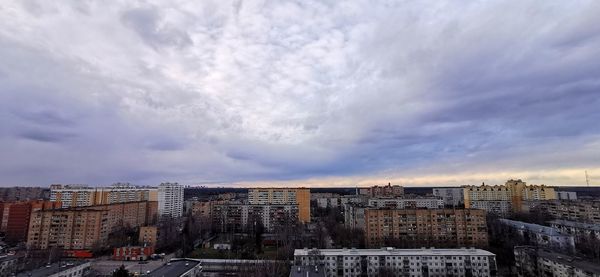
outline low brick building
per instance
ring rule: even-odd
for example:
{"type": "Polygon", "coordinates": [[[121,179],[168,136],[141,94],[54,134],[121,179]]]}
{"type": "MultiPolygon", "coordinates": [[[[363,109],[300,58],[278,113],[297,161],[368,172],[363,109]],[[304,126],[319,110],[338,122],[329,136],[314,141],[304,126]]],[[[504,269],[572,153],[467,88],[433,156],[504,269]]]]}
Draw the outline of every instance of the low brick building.
{"type": "Polygon", "coordinates": [[[139,261],[148,260],[153,253],[154,255],[154,247],[150,246],[142,247],[144,246],[127,246],[125,247],[113,248],[113,260],[126,261],[139,261]]]}

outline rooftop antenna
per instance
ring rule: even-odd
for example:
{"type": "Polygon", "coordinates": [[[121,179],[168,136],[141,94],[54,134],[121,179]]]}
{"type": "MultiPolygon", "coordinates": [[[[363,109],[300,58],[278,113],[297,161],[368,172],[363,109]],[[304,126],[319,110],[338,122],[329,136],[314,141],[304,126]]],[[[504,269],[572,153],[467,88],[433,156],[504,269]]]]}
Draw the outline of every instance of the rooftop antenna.
{"type": "Polygon", "coordinates": [[[589,177],[586,169],[585,174],[587,187],[589,187],[590,186],[589,181],[589,177]]]}

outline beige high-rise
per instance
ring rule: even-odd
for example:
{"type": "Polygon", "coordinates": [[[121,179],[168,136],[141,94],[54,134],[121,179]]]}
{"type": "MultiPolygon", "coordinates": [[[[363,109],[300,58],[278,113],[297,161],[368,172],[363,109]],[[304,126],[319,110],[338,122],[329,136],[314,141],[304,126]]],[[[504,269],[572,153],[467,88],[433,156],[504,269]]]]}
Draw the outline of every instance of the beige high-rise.
{"type": "Polygon", "coordinates": [[[546,200],[551,200],[556,199],[556,193],[553,187],[549,187],[544,185],[528,185],[524,182],[520,180],[511,180],[507,181],[505,185],[491,186],[487,185],[475,186],[464,186],[464,192],[465,208],[477,208],[484,209],[490,212],[505,213],[513,212],[518,213],[523,211],[523,201],[546,200]]]}
{"type": "Polygon", "coordinates": [[[299,213],[299,221],[306,223],[310,222],[311,218],[310,211],[310,188],[253,188],[248,190],[248,197],[250,205],[267,205],[271,204],[278,205],[291,205],[295,204],[298,205],[299,213]]]}

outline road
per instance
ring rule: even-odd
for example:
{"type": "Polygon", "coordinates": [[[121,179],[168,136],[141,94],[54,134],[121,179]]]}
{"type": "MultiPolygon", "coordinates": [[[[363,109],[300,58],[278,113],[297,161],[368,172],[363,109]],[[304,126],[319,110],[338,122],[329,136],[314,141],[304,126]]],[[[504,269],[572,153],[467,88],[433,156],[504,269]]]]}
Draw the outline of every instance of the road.
{"type": "Polygon", "coordinates": [[[145,264],[141,264],[137,261],[116,261],[110,260],[105,257],[101,257],[97,259],[92,261],[92,269],[97,272],[101,276],[112,276],[112,272],[117,269],[122,265],[131,273],[139,274],[141,272],[146,272],[151,271],[161,266],[166,263],[172,258],[174,257],[174,253],[166,255],[163,259],[157,260],[150,260],[145,264]]]}

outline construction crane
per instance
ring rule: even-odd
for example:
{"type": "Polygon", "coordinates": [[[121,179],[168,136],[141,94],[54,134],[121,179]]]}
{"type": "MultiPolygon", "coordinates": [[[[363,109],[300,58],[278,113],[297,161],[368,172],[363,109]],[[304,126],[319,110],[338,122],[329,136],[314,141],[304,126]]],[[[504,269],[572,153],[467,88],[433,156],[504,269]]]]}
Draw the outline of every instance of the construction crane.
{"type": "Polygon", "coordinates": [[[586,183],[588,188],[590,186],[589,181],[589,177],[586,169],[585,173],[586,183]]]}

